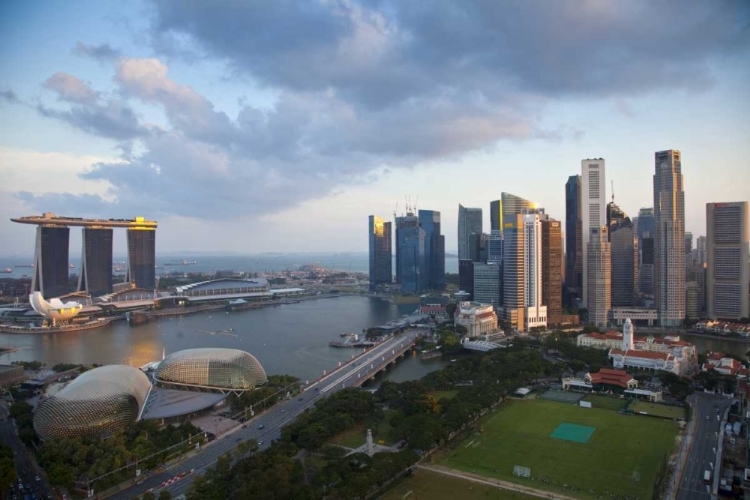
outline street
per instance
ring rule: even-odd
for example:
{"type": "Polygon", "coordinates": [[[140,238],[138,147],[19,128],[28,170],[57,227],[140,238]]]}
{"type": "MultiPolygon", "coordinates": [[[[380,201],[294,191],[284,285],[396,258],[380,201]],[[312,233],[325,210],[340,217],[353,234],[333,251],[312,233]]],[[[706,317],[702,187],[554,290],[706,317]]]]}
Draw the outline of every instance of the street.
{"type": "Polygon", "coordinates": [[[261,450],[266,449],[272,441],[279,438],[281,428],[293,420],[304,411],[313,406],[319,400],[341,389],[360,385],[370,372],[376,372],[394,353],[397,348],[404,348],[411,344],[417,336],[417,332],[412,331],[390,339],[368,351],[362,356],[307,387],[301,394],[286,401],[277,403],[274,407],[248,422],[246,427],[238,427],[219,438],[199,453],[166,471],[152,476],[135,486],[117,493],[108,498],[119,500],[131,499],[149,490],[156,492],[166,489],[175,496],[185,493],[197,474],[214,465],[218,457],[233,450],[241,442],[252,438],[257,441],[261,450]],[[194,469],[193,473],[167,486],[162,486],[164,482],[194,469]]]}
{"type": "Polygon", "coordinates": [[[711,496],[711,485],[705,484],[704,479],[705,470],[711,471],[712,480],[716,472],[715,468],[717,465],[715,461],[721,422],[725,411],[732,401],[722,396],[699,393],[696,396],[696,402],[692,409],[692,418],[696,420],[696,428],[693,442],[690,449],[677,496],[677,500],[709,500],[711,496]]]}

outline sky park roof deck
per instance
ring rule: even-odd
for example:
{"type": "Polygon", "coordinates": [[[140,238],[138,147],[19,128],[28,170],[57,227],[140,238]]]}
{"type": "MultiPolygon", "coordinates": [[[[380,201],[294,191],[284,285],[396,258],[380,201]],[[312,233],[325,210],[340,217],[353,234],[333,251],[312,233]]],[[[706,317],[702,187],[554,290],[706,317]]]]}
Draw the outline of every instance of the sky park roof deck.
{"type": "Polygon", "coordinates": [[[40,216],[27,216],[11,218],[12,222],[35,225],[67,227],[74,226],[79,227],[102,228],[152,229],[156,229],[158,224],[156,221],[147,220],[143,217],[136,217],[132,219],[89,219],[77,217],[58,216],[50,212],[46,212],[40,216]]]}

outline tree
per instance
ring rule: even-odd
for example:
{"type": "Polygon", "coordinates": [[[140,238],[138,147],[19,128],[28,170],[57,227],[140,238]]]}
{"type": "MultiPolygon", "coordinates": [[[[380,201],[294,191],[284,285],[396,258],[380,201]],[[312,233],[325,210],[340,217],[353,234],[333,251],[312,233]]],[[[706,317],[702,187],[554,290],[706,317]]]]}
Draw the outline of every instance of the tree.
{"type": "Polygon", "coordinates": [[[452,302],[446,306],[446,313],[449,318],[453,319],[457,308],[457,304],[452,302]]]}
{"type": "Polygon", "coordinates": [[[12,450],[10,447],[4,444],[0,444],[0,491],[4,491],[9,490],[11,486],[17,477],[12,450]]]}
{"type": "Polygon", "coordinates": [[[161,490],[158,497],[158,500],[170,500],[172,499],[172,495],[169,491],[165,490],[161,490]]]}
{"type": "Polygon", "coordinates": [[[155,495],[151,492],[147,492],[143,494],[142,499],[143,500],[156,500],[156,499],[155,495]]]}

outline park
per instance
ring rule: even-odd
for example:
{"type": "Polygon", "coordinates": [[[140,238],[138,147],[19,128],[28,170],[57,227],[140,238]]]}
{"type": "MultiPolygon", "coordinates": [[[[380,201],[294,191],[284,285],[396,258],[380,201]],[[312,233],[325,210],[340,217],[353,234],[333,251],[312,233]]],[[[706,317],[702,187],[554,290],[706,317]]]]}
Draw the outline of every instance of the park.
{"type": "Polygon", "coordinates": [[[437,460],[441,465],[462,471],[514,482],[579,498],[650,498],[658,475],[665,469],[668,458],[674,447],[678,424],[673,420],[621,414],[611,409],[585,408],[569,403],[531,399],[508,401],[479,422],[474,431],[437,460]],[[527,471],[530,477],[521,477],[527,471]]]}

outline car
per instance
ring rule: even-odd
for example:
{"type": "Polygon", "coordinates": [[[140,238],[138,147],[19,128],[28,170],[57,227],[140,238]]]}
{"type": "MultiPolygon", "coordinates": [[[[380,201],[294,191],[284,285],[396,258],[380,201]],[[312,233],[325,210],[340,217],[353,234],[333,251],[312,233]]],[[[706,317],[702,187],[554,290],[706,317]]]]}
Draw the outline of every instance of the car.
{"type": "Polygon", "coordinates": [[[234,441],[238,442],[242,440],[242,439],[243,438],[239,437],[234,441]]]}
{"type": "Polygon", "coordinates": [[[41,480],[39,476],[37,476],[39,475],[35,476],[35,481],[37,481],[37,482],[41,480]]]}
{"type": "Polygon", "coordinates": [[[705,418],[707,419],[705,420],[709,420],[710,418],[711,417],[707,415],[705,418]]]}
{"type": "Polygon", "coordinates": [[[261,430],[265,428],[265,425],[264,424],[260,424],[258,427],[259,430],[261,430]]]}

